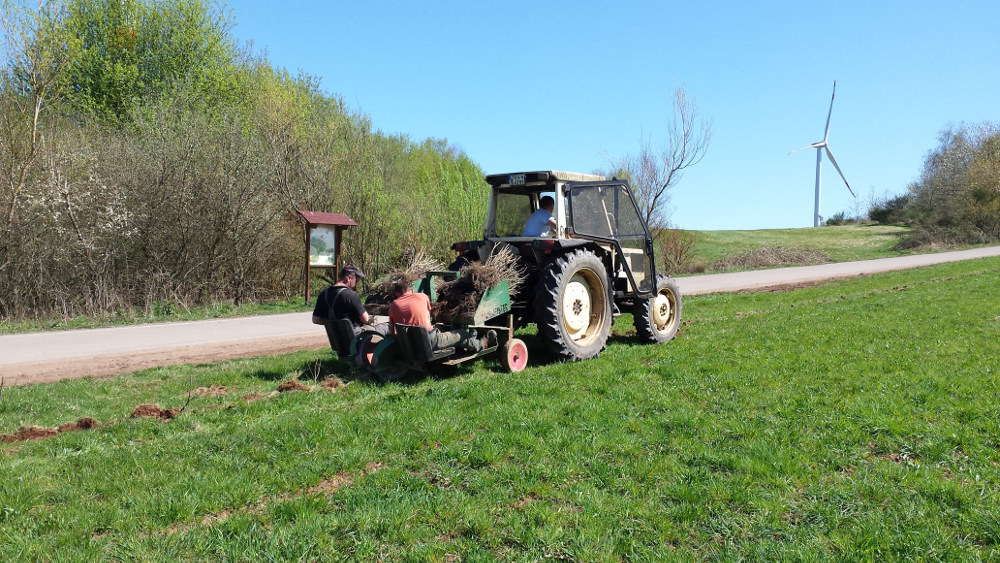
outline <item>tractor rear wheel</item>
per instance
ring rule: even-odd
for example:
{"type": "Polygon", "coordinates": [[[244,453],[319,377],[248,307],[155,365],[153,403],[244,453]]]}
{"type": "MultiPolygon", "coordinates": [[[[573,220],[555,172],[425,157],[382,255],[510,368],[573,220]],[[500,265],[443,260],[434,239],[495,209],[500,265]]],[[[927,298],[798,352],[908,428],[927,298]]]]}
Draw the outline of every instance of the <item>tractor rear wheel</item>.
{"type": "Polygon", "coordinates": [[[681,298],[679,289],[675,281],[663,275],[657,275],[655,292],[653,296],[648,299],[638,301],[633,312],[635,329],[639,337],[652,343],[659,343],[666,342],[674,338],[678,330],[681,318],[681,298]]]}
{"type": "Polygon", "coordinates": [[[605,347],[612,323],[611,305],[608,293],[609,282],[604,262],[592,252],[579,249],[557,258],[544,267],[540,275],[535,294],[536,318],[539,334],[560,358],[566,360],[578,360],[590,358],[599,354],[605,347]]]}

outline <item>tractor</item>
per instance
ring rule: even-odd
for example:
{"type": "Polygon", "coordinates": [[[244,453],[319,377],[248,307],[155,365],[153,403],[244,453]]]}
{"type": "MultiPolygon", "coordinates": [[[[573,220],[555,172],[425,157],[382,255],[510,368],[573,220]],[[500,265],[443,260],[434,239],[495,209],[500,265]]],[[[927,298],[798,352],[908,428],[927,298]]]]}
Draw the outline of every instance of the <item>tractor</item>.
{"type": "Polygon", "coordinates": [[[614,317],[625,311],[632,311],[636,332],[643,340],[654,343],[670,341],[676,335],[681,318],[681,297],[676,281],[656,273],[652,236],[640,212],[627,181],[586,174],[552,171],[538,171],[490,175],[485,179],[492,188],[483,240],[456,242],[451,248],[460,254],[451,268],[456,269],[466,261],[485,260],[498,245],[509,246],[518,256],[528,281],[518,294],[509,296],[513,329],[532,322],[537,325],[539,336],[560,359],[572,361],[595,357],[605,348],[614,317]],[[539,208],[545,195],[554,198],[555,231],[543,236],[521,236],[527,218],[539,208]]]}

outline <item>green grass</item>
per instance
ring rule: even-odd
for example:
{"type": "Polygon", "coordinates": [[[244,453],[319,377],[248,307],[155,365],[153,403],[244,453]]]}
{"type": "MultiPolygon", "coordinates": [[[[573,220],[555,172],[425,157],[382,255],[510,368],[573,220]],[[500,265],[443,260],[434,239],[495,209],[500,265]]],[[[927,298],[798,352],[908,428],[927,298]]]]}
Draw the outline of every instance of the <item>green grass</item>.
{"type": "Polygon", "coordinates": [[[697,237],[692,253],[692,261],[707,264],[745,252],[763,247],[781,247],[824,251],[834,262],[841,262],[891,257],[906,254],[893,249],[902,235],[909,231],[907,227],[878,225],[851,225],[796,229],[742,230],[720,231],[692,231],[697,237]]]}
{"type": "MultiPolygon", "coordinates": [[[[149,371],[106,380],[82,380],[4,389],[0,407],[0,433],[26,425],[54,426],[91,415],[106,426],[38,441],[0,445],[0,560],[172,559],[533,560],[555,558],[606,561],[720,559],[787,560],[971,560],[1000,558],[1000,366],[995,349],[1000,336],[1000,258],[859,278],[785,293],[725,294],[687,298],[682,333],[669,345],[641,345],[628,335],[631,319],[620,317],[608,348],[598,359],[572,364],[542,363],[538,353],[521,375],[502,374],[494,362],[479,362],[449,378],[416,378],[408,383],[385,385],[354,379],[326,351],[149,371]],[[181,407],[191,377],[195,386],[224,385],[227,394],[196,399],[172,422],[127,417],[138,403],[181,407]],[[270,391],[285,377],[323,377],[332,372],[351,383],[335,391],[294,392],[252,402],[240,397],[270,391]]],[[[526,334],[534,354],[540,344],[526,334]]]]}

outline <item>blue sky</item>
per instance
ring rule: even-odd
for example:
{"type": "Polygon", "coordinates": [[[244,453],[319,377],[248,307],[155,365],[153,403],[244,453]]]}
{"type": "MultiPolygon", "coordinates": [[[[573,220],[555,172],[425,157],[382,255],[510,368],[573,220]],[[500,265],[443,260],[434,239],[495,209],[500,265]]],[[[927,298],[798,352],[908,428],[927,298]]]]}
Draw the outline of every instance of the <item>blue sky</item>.
{"type": "Polygon", "coordinates": [[[831,166],[824,160],[822,215],[866,210],[872,195],[899,194],[918,177],[925,156],[937,143],[938,132],[950,125],[1000,120],[1000,1],[695,2],[654,1],[342,2],[231,0],[235,35],[265,52],[274,65],[320,77],[323,89],[370,117],[378,129],[415,139],[444,138],[464,151],[488,173],[549,169],[588,172],[607,167],[607,158],[636,152],[643,136],[662,142],[671,115],[673,91],[680,85],[696,100],[700,115],[712,119],[713,138],[705,159],[683,177],[672,193],[673,224],[689,229],[750,229],[812,226],[816,151],[787,152],[822,139],[834,79],[838,85],[828,143],[858,198],[853,200],[831,166]]]}

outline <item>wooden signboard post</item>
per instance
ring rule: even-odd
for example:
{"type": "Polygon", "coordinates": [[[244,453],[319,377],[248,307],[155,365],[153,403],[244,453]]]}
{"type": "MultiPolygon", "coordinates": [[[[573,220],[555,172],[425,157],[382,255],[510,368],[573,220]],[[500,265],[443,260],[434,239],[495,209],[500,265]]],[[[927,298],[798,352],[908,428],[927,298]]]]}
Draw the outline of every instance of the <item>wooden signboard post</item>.
{"type": "Polygon", "coordinates": [[[358,224],[346,214],[319,212],[303,210],[298,210],[299,215],[306,221],[305,236],[305,285],[304,296],[307,303],[311,301],[310,292],[311,271],[313,268],[338,270],[341,266],[341,251],[343,231],[358,224]]]}

